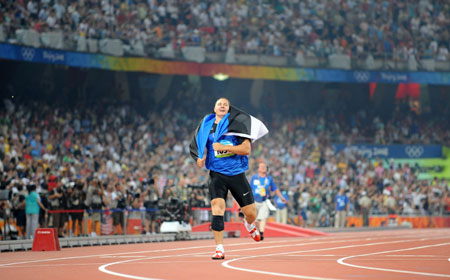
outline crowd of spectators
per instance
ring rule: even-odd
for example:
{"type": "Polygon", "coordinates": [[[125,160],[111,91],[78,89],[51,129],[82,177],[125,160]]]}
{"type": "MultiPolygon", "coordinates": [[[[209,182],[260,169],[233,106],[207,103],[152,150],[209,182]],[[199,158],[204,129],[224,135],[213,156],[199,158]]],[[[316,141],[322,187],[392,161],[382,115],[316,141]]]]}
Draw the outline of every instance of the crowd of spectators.
{"type": "MultiPolygon", "coordinates": [[[[114,234],[118,224],[123,227],[124,210],[128,210],[128,218],[142,218],[145,232],[157,232],[162,216],[158,215],[168,202],[187,206],[189,212],[180,218],[196,224],[209,220],[208,211],[191,208],[209,206],[206,170],[197,168],[190,157],[188,148],[192,133],[203,113],[212,104],[198,104],[205,108],[194,113],[187,110],[183,98],[159,110],[152,110],[146,115],[139,114],[129,105],[108,106],[98,104],[87,108],[60,107],[51,103],[16,103],[7,98],[0,111],[0,190],[8,195],[1,203],[2,214],[8,222],[11,216],[23,234],[25,227],[24,212],[28,186],[35,185],[45,207],[54,210],[89,210],[93,233],[101,219],[101,210],[120,209],[113,213],[114,234]]],[[[266,162],[277,185],[289,195],[290,221],[305,226],[332,226],[335,209],[335,199],[339,189],[344,189],[349,199],[348,214],[359,216],[364,204],[371,216],[393,212],[406,215],[441,215],[449,213],[449,179],[418,180],[418,166],[400,165],[391,160],[367,159],[348,148],[336,155],[331,145],[333,135],[339,133],[346,143],[357,142],[359,133],[367,126],[373,127],[367,135],[372,143],[438,143],[449,146],[450,132],[447,124],[422,120],[420,116],[394,114],[393,118],[385,123],[376,117],[362,122],[362,117],[344,118],[319,114],[286,118],[280,113],[267,122],[271,133],[253,145],[251,154],[249,176],[256,172],[257,162],[262,160],[266,162]],[[370,202],[359,202],[366,195],[370,202]],[[399,133],[397,138],[391,135],[399,133]]],[[[61,236],[70,234],[67,228],[68,214],[60,213],[48,215],[41,210],[40,224],[45,227],[50,220],[61,236]]],[[[74,223],[80,223],[84,217],[81,212],[72,212],[70,217],[74,223]]],[[[238,216],[234,213],[227,213],[227,219],[238,216]]],[[[227,207],[234,207],[231,198],[227,207]]]]}
{"type": "Polygon", "coordinates": [[[33,29],[38,32],[63,31],[66,37],[66,42],[76,41],[78,37],[101,39],[107,38],[120,39],[128,45],[139,40],[143,42],[147,55],[152,56],[155,50],[169,44],[177,51],[186,46],[203,46],[207,52],[226,52],[231,45],[239,53],[251,53],[284,56],[294,55],[300,51],[306,56],[325,57],[332,54],[342,54],[364,58],[369,54],[376,58],[405,60],[412,54],[417,60],[431,58],[449,62],[450,35],[448,27],[450,23],[450,2],[443,0],[383,1],[373,0],[363,1],[345,0],[341,1],[329,0],[310,1],[290,0],[265,1],[261,0],[243,1],[239,0],[203,1],[167,0],[163,1],[149,0],[131,0],[127,1],[113,0],[88,0],[84,1],[66,0],[32,0],[14,1],[10,0],[0,2],[0,19],[8,41],[14,42],[16,29],[33,29]]]}

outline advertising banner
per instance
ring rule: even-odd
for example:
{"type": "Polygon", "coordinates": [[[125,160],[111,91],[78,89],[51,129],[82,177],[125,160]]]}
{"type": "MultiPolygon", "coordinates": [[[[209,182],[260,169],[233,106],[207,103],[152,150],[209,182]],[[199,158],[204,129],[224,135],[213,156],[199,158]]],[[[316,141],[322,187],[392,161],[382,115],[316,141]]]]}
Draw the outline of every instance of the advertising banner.
{"type": "Polygon", "coordinates": [[[371,82],[382,83],[411,83],[445,85],[450,85],[450,72],[406,72],[372,71],[304,68],[298,67],[280,67],[245,65],[217,63],[199,63],[193,62],[160,60],[141,57],[122,57],[106,55],[46,49],[0,43],[0,58],[28,62],[55,64],[61,64],[74,67],[93,68],[120,71],[141,72],[174,75],[189,75],[212,76],[219,74],[227,75],[232,78],[277,80],[284,81],[297,81],[355,83],[367,83],[371,82]]]}
{"type": "Polygon", "coordinates": [[[405,158],[413,159],[422,158],[438,158],[442,157],[442,146],[438,145],[352,145],[348,147],[344,144],[332,144],[336,154],[347,148],[360,154],[365,157],[370,158],[405,158]]]}

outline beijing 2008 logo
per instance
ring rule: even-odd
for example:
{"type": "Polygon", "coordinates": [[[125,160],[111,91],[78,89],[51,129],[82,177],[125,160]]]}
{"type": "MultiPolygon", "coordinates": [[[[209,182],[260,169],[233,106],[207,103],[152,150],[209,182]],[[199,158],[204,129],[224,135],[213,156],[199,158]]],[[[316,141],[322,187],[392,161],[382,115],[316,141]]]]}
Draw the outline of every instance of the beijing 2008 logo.
{"type": "Polygon", "coordinates": [[[25,61],[32,61],[34,57],[35,53],[35,50],[31,48],[22,48],[21,51],[22,56],[25,61]]]}
{"type": "Polygon", "coordinates": [[[421,146],[407,146],[405,149],[405,151],[409,158],[420,158],[422,155],[424,151],[423,147],[421,146]]]}

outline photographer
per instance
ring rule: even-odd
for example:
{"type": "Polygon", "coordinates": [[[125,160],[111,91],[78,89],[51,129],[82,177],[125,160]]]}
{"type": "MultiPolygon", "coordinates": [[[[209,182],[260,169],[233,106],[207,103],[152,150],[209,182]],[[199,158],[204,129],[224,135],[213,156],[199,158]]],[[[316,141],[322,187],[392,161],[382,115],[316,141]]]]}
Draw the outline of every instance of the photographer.
{"type": "Polygon", "coordinates": [[[145,231],[147,235],[156,233],[156,229],[158,214],[158,202],[161,196],[159,190],[155,184],[154,180],[150,179],[148,183],[143,185],[144,191],[142,196],[144,208],[146,209],[145,214],[145,231]]]}
{"type": "MultiPolygon", "coordinates": [[[[85,202],[84,184],[80,181],[75,183],[71,183],[70,188],[68,195],[68,205],[70,210],[81,210],[85,209],[84,200],[85,202]]],[[[82,228],[84,212],[70,212],[70,216],[72,220],[72,230],[74,233],[78,225],[79,234],[83,236],[83,226],[82,228]]]]}
{"type": "Polygon", "coordinates": [[[23,186],[17,184],[17,182],[16,181],[16,185],[19,192],[15,193],[14,194],[12,200],[12,212],[16,222],[16,226],[17,226],[19,231],[21,234],[22,238],[26,238],[25,226],[26,226],[25,202],[26,193],[23,189],[23,186]]]}
{"type": "Polygon", "coordinates": [[[138,219],[142,221],[143,218],[140,210],[141,200],[141,191],[138,187],[135,192],[129,191],[128,188],[126,192],[127,196],[127,205],[132,209],[129,209],[127,219],[138,219]]]}
{"type": "MultiPolygon", "coordinates": [[[[56,186],[50,192],[48,197],[50,206],[51,206],[51,210],[63,210],[66,206],[66,195],[64,190],[62,184],[58,178],[55,179],[56,186]]],[[[64,225],[66,222],[66,213],[55,212],[51,214],[52,220],[52,225],[57,231],[59,236],[63,238],[64,225]]]]}
{"type": "Polygon", "coordinates": [[[90,217],[92,221],[91,228],[91,236],[97,236],[97,226],[101,223],[102,208],[104,204],[103,201],[103,187],[101,183],[97,180],[93,180],[88,183],[88,191],[86,200],[86,204],[90,210],[90,217]]]}
{"type": "Polygon", "coordinates": [[[189,185],[188,187],[191,191],[189,198],[188,204],[189,214],[190,212],[193,218],[193,225],[197,225],[201,223],[201,207],[205,207],[205,197],[203,189],[205,186],[203,185],[199,186],[193,185],[189,185]],[[196,208],[193,211],[192,208],[196,208]]]}
{"type": "Polygon", "coordinates": [[[6,196],[5,197],[1,197],[0,200],[0,220],[3,220],[4,224],[2,229],[1,227],[0,230],[2,236],[2,240],[7,239],[13,240],[17,240],[18,238],[18,233],[17,229],[14,225],[13,217],[11,214],[11,210],[12,206],[9,201],[8,199],[9,193],[6,191],[2,190],[2,195],[6,196]]]}
{"type": "MultiPolygon", "coordinates": [[[[49,192],[48,191],[48,184],[46,183],[42,183],[40,189],[39,194],[41,201],[41,202],[46,209],[49,209],[50,207],[48,199],[49,192]]],[[[39,215],[39,226],[42,228],[46,228],[47,226],[48,221],[47,218],[47,211],[45,211],[42,209],[41,208],[39,215]]]]}
{"type": "Polygon", "coordinates": [[[113,218],[113,234],[117,235],[119,233],[116,226],[120,225],[123,233],[125,232],[124,223],[124,212],[127,205],[126,204],[126,196],[122,190],[120,183],[116,183],[115,186],[115,190],[112,194],[112,198],[111,207],[113,210],[112,216],[113,218]]]}

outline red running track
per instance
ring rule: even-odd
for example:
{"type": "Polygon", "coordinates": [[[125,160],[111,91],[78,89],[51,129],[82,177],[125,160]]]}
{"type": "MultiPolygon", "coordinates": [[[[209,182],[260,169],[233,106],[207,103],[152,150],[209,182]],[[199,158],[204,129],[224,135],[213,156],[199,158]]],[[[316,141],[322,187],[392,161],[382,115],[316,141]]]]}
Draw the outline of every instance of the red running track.
{"type": "Polygon", "coordinates": [[[212,279],[216,280],[261,279],[284,279],[288,278],[311,279],[450,279],[450,229],[414,229],[343,233],[334,233],[329,236],[313,237],[267,238],[262,242],[257,243],[248,238],[225,239],[226,260],[214,261],[210,259],[215,247],[214,240],[187,241],[94,247],[64,248],[60,251],[44,252],[13,252],[0,254],[0,279],[22,280],[37,279],[53,280],[60,279],[88,280],[101,279],[212,279]]]}

